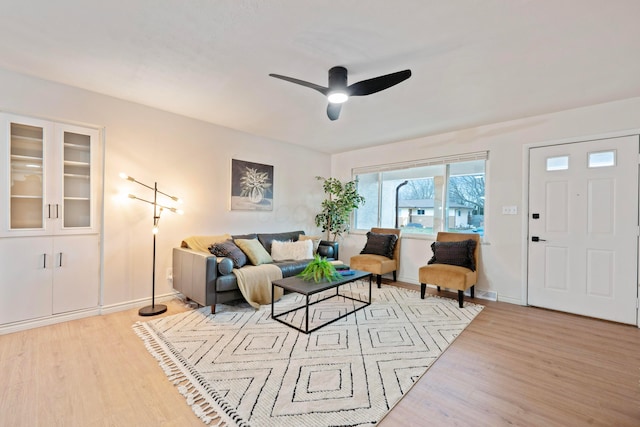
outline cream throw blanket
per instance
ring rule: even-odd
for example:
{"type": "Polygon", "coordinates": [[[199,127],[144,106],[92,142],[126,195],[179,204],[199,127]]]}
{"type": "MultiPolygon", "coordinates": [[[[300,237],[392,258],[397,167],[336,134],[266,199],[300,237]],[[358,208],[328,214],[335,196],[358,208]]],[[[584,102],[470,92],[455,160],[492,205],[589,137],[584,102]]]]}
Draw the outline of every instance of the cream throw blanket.
{"type": "MultiPolygon", "coordinates": [[[[271,303],[271,282],[274,280],[282,279],[282,272],[279,267],[272,264],[263,264],[256,266],[246,265],[240,269],[233,269],[232,273],[236,276],[239,289],[248,303],[257,310],[262,305],[271,303]]],[[[283,288],[276,287],[275,292],[275,301],[279,300],[283,293],[283,288]]]]}

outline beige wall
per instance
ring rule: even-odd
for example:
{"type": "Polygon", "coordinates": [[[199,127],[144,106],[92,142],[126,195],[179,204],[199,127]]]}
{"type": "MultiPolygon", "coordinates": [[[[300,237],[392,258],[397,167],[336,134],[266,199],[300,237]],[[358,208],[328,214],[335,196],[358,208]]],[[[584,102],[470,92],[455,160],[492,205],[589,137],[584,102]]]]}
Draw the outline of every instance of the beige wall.
{"type": "Polygon", "coordinates": [[[0,110],[37,117],[104,127],[104,165],[103,304],[110,310],[150,297],[152,264],[152,207],[144,203],[121,198],[121,193],[131,192],[144,198],[151,198],[153,192],[120,179],[118,173],[125,172],[142,182],[152,185],[156,180],[161,191],[184,198],[184,216],[163,212],[157,242],[156,296],[171,292],[171,285],[166,279],[166,271],[171,265],[171,248],[180,244],[182,239],[192,234],[242,233],[256,231],[283,231],[302,229],[309,233],[317,232],[312,220],[322,199],[320,183],[313,178],[317,175],[330,176],[330,156],[296,146],[253,136],[225,128],[90,92],[29,77],[0,69],[0,110]],[[274,211],[262,212],[229,211],[231,158],[274,165],[274,211]]]}
{"type": "MultiPolygon", "coordinates": [[[[477,288],[496,291],[500,300],[516,303],[525,303],[526,253],[526,215],[523,211],[526,201],[526,170],[524,157],[528,144],[594,136],[619,131],[640,129],[640,97],[626,100],[544,115],[433,136],[398,142],[377,147],[342,153],[332,156],[332,175],[342,179],[351,178],[351,168],[489,150],[485,220],[485,241],[481,248],[481,278],[477,288]],[[502,206],[518,206],[518,215],[502,215],[502,206]]],[[[418,284],[417,269],[431,257],[430,240],[403,239],[399,279],[418,284]]],[[[343,241],[340,253],[341,258],[347,259],[363,248],[365,239],[362,234],[353,233],[343,241]]]]}

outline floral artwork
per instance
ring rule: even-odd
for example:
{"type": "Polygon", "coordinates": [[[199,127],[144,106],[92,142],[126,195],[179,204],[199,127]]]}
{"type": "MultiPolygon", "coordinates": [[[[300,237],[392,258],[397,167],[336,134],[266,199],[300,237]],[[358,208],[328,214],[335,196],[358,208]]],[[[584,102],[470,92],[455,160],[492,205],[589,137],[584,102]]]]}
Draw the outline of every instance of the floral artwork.
{"type": "Polygon", "coordinates": [[[273,210],[273,166],[232,159],[232,168],[231,210],[273,210]]]}

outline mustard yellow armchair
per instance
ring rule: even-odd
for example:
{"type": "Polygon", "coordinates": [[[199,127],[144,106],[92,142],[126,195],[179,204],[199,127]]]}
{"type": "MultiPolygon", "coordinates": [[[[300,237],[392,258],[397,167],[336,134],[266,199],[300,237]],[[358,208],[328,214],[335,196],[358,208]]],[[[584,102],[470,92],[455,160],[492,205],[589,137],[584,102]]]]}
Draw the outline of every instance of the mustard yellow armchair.
{"type": "Polygon", "coordinates": [[[480,238],[478,234],[474,234],[443,232],[438,232],[436,241],[432,246],[434,250],[434,256],[428,264],[419,268],[419,280],[421,284],[421,298],[424,299],[427,284],[436,285],[438,292],[444,287],[457,290],[459,307],[463,308],[464,291],[470,288],[470,296],[474,298],[474,288],[478,278],[478,254],[480,243],[480,238]],[[444,242],[459,242],[452,244],[440,244],[444,242]],[[476,244],[464,244],[469,240],[476,244]]]}
{"type": "MultiPolygon", "coordinates": [[[[391,258],[380,253],[367,253],[356,255],[350,258],[350,268],[354,270],[366,271],[376,275],[377,288],[381,288],[381,277],[383,274],[392,273],[394,282],[397,278],[395,273],[399,270],[400,254],[400,244],[401,230],[393,228],[372,228],[370,233],[391,235],[392,234],[397,236],[391,258]]],[[[368,236],[368,241],[363,251],[370,247],[370,241],[368,236]]]]}

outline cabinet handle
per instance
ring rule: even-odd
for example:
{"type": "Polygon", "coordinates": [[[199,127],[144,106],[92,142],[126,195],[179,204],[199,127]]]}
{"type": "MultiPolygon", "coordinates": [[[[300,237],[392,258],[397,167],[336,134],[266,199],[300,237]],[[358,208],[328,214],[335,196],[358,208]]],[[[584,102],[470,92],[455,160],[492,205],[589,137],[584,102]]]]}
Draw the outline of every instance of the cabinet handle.
{"type": "Polygon", "coordinates": [[[59,204],[54,205],[56,206],[56,217],[54,218],[58,219],[59,217],[59,204]]]}
{"type": "Polygon", "coordinates": [[[47,255],[45,252],[43,255],[43,268],[46,269],[46,259],[47,255]]]}
{"type": "Polygon", "coordinates": [[[48,219],[51,219],[51,204],[47,204],[48,212],[48,219]]]}
{"type": "Polygon", "coordinates": [[[59,254],[59,263],[58,267],[62,267],[62,255],[63,255],[61,251],[59,254]]]}

